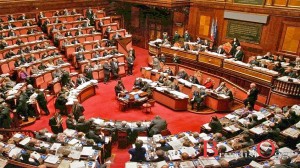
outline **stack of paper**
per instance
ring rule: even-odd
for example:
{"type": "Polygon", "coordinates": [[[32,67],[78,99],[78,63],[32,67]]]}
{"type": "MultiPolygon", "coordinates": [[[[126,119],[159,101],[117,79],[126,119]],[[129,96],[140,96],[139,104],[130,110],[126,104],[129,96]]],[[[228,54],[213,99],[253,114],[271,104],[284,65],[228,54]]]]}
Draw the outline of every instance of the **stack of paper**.
{"type": "Polygon", "coordinates": [[[55,164],[59,161],[59,157],[56,155],[48,155],[45,161],[45,162],[53,164],[55,164]]]}
{"type": "Polygon", "coordinates": [[[81,154],[83,156],[92,156],[94,153],[94,149],[93,151],[92,147],[83,147],[83,151],[82,149],[81,154]]]}
{"type": "Polygon", "coordinates": [[[83,161],[74,161],[70,164],[70,168],[85,168],[85,162],[83,161]]]}

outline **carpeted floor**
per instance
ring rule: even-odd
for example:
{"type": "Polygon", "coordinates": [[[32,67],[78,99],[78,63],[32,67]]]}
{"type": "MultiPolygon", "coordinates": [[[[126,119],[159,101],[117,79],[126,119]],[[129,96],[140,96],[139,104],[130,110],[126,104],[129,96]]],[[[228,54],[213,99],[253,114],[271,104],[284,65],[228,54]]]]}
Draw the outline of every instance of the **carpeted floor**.
{"type": "MultiPolygon", "coordinates": [[[[168,127],[173,134],[178,133],[184,131],[199,131],[201,125],[208,122],[212,115],[217,115],[215,116],[221,117],[225,115],[224,113],[220,114],[206,114],[208,115],[201,114],[197,114],[186,111],[180,112],[175,112],[172,110],[157,103],[156,103],[154,108],[152,108],[152,113],[148,114],[142,113],[140,109],[133,109],[123,112],[119,110],[118,102],[116,101],[114,91],[114,86],[116,85],[116,81],[112,81],[105,85],[102,82],[98,84],[97,94],[89,99],[82,103],[85,109],[85,114],[86,119],[93,117],[99,117],[107,119],[118,120],[134,121],[143,120],[151,120],[155,115],[159,115],[168,121],[168,127]]],[[[148,51],[140,48],[134,47],[136,51],[136,58],[134,70],[134,75],[122,78],[124,84],[127,90],[131,90],[135,78],[140,76],[140,67],[147,66],[148,51]]],[[[124,163],[129,160],[129,154],[127,153],[128,149],[117,149],[116,144],[113,148],[114,159],[111,165],[112,168],[120,168],[124,167],[124,163]]],[[[44,128],[51,130],[48,124],[49,119],[51,115],[49,116],[42,116],[41,119],[36,121],[34,124],[23,128],[36,131],[44,128]]],[[[54,112],[54,108],[53,100],[49,102],[48,106],[52,115],[54,112]]]]}

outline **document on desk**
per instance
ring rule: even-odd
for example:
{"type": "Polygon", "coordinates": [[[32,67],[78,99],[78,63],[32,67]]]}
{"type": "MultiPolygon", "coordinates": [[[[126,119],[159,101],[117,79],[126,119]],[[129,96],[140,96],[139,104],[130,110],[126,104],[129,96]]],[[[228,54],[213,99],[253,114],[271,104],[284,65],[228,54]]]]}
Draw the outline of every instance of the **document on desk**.
{"type": "Polygon", "coordinates": [[[55,151],[59,149],[61,145],[60,143],[53,143],[53,144],[50,149],[51,150],[55,151]]]}
{"type": "Polygon", "coordinates": [[[31,153],[30,156],[31,156],[38,160],[41,158],[41,155],[35,151],[31,153]]]}
{"type": "Polygon", "coordinates": [[[70,163],[73,161],[67,160],[62,160],[58,167],[59,168],[69,168],[70,167],[70,163]]]}
{"type": "Polygon", "coordinates": [[[68,156],[68,157],[76,160],[80,159],[81,153],[81,152],[76,150],[72,150],[68,156]]]}
{"type": "Polygon", "coordinates": [[[17,133],[12,137],[17,138],[21,138],[23,135],[19,133],[17,133]]]}
{"type": "Polygon", "coordinates": [[[159,142],[159,140],[163,139],[162,135],[160,134],[155,134],[157,135],[153,135],[153,138],[154,142],[159,142]]]}
{"type": "Polygon", "coordinates": [[[156,167],[159,168],[163,167],[164,165],[168,165],[166,161],[160,161],[159,163],[158,161],[156,167]]]}
{"type": "Polygon", "coordinates": [[[19,142],[19,144],[23,146],[29,143],[29,142],[31,138],[29,137],[26,138],[19,142]]]}
{"type": "Polygon", "coordinates": [[[55,164],[59,161],[59,157],[56,155],[48,155],[45,161],[45,162],[53,164],[55,164]]]}
{"type": "Polygon", "coordinates": [[[254,161],[251,161],[249,165],[254,168],[263,168],[263,165],[260,164],[254,161]]]}
{"type": "Polygon", "coordinates": [[[10,156],[8,157],[13,157],[15,154],[16,156],[21,153],[22,149],[17,147],[16,147],[12,149],[11,149],[8,155],[10,156]]]}
{"type": "Polygon", "coordinates": [[[175,150],[178,150],[182,148],[182,144],[178,139],[174,140],[176,139],[173,140],[168,142],[169,145],[173,147],[172,148],[175,150]]]}
{"type": "Polygon", "coordinates": [[[195,166],[193,162],[191,161],[183,161],[185,162],[181,162],[179,167],[182,168],[194,168],[195,166]]]}
{"type": "Polygon", "coordinates": [[[211,126],[210,128],[209,123],[207,123],[203,125],[204,128],[208,130],[211,130],[211,126]]]}
{"type": "Polygon", "coordinates": [[[86,156],[90,156],[94,154],[94,149],[93,151],[92,147],[83,147],[83,150],[81,151],[81,155],[86,156]]]}
{"type": "Polygon", "coordinates": [[[68,137],[72,137],[76,132],[76,130],[71,129],[68,129],[64,130],[64,132],[68,137]]]}
{"type": "Polygon", "coordinates": [[[148,143],[148,137],[146,136],[138,136],[137,139],[143,141],[143,143],[148,143]]]}
{"type": "Polygon", "coordinates": [[[219,162],[213,157],[201,157],[198,159],[199,163],[201,163],[203,167],[210,166],[220,166],[219,162]]]}
{"type": "Polygon", "coordinates": [[[183,147],[180,149],[181,153],[185,153],[184,152],[188,154],[190,156],[195,156],[196,154],[196,150],[192,147],[183,147]]]}
{"type": "Polygon", "coordinates": [[[138,163],[136,162],[126,162],[125,164],[125,168],[137,168],[138,167],[138,163]]]}
{"type": "Polygon", "coordinates": [[[83,161],[74,161],[70,164],[70,168],[85,168],[85,162],[83,161]]]}
{"type": "Polygon", "coordinates": [[[74,145],[80,142],[80,141],[74,138],[72,140],[67,143],[70,145],[74,145]]]}
{"type": "Polygon", "coordinates": [[[181,158],[181,156],[179,152],[177,151],[179,150],[170,150],[167,152],[170,159],[171,160],[180,160],[181,158]]]}
{"type": "Polygon", "coordinates": [[[253,127],[255,128],[251,128],[250,131],[258,135],[262,134],[263,132],[264,134],[264,130],[260,127],[253,127]]]}

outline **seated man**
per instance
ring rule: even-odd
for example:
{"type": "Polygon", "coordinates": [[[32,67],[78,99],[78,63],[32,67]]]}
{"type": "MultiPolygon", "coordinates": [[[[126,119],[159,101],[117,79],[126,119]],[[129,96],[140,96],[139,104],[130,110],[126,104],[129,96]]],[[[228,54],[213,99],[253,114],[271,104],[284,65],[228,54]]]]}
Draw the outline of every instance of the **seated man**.
{"type": "Polygon", "coordinates": [[[143,124],[140,122],[136,122],[137,127],[133,128],[132,131],[132,138],[135,139],[137,138],[138,134],[142,132],[147,131],[147,127],[141,125],[143,124]]]}
{"type": "Polygon", "coordinates": [[[256,56],[252,56],[254,57],[251,57],[251,61],[249,63],[250,65],[255,66],[259,66],[259,61],[258,61],[256,56]]]}
{"type": "Polygon", "coordinates": [[[125,90],[126,92],[125,87],[122,81],[120,80],[118,80],[118,82],[116,86],[115,87],[115,93],[117,97],[120,93],[121,93],[125,92],[125,90]]]}
{"type": "Polygon", "coordinates": [[[213,83],[211,79],[212,78],[206,78],[208,79],[204,82],[203,86],[207,87],[205,88],[208,89],[213,89],[214,84],[213,83]]]}
{"type": "Polygon", "coordinates": [[[196,102],[197,106],[197,111],[199,111],[201,106],[201,104],[204,100],[204,98],[206,95],[205,90],[203,89],[198,89],[194,91],[193,96],[190,102],[191,104],[191,109],[194,110],[194,105],[196,102]]]}
{"type": "Polygon", "coordinates": [[[104,135],[101,131],[101,128],[100,127],[96,127],[95,130],[96,131],[90,130],[88,131],[85,136],[87,137],[85,138],[92,139],[93,139],[95,143],[98,143],[96,144],[100,143],[104,144],[105,143],[105,139],[104,135]]]}
{"type": "Polygon", "coordinates": [[[177,74],[178,77],[182,79],[187,79],[188,78],[188,74],[186,73],[184,69],[180,69],[178,73],[177,74]]]}
{"type": "Polygon", "coordinates": [[[130,161],[133,162],[139,162],[146,161],[145,154],[146,154],[146,150],[143,146],[142,148],[143,144],[143,141],[139,140],[138,139],[135,143],[135,148],[128,149],[130,150],[128,151],[131,156],[131,157],[130,161]]]}
{"type": "Polygon", "coordinates": [[[196,75],[190,75],[188,79],[188,81],[194,84],[199,84],[199,80],[197,79],[196,75]]]}
{"type": "Polygon", "coordinates": [[[225,87],[226,89],[226,83],[225,82],[221,82],[219,86],[214,90],[217,94],[218,93],[222,92],[225,87]]]}
{"type": "Polygon", "coordinates": [[[175,79],[171,85],[171,89],[176,91],[180,91],[180,89],[179,84],[177,79],[175,79]]]}
{"type": "Polygon", "coordinates": [[[80,116],[78,120],[78,124],[77,122],[76,127],[77,132],[79,132],[88,133],[90,129],[90,123],[89,121],[85,121],[85,117],[84,116],[80,116]]]}
{"type": "Polygon", "coordinates": [[[221,133],[223,128],[223,127],[221,123],[217,117],[215,116],[214,115],[211,119],[210,123],[209,124],[210,129],[211,127],[211,132],[214,133],[221,133]]]}
{"type": "Polygon", "coordinates": [[[162,140],[159,140],[160,147],[157,147],[156,150],[161,150],[166,151],[173,150],[173,147],[168,144],[167,144],[165,139],[160,139],[162,140]]]}
{"type": "Polygon", "coordinates": [[[172,83],[171,80],[168,79],[168,76],[167,76],[163,79],[163,83],[162,86],[170,87],[172,83]]]}
{"type": "Polygon", "coordinates": [[[143,84],[144,84],[141,78],[137,78],[134,83],[133,89],[139,89],[143,88],[143,84]]]}
{"type": "Polygon", "coordinates": [[[153,162],[168,161],[170,161],[170,158],[167,156],[166,156],[164,151],[162,150],[156,150],[156,153],[155,151],[157,158],[151,157],[150,156],[150,161],[153,162]]]}
{"type": "Polygon", "coordinates": [[[66,120],[66,127],[69,129],[76,129],[77,121],[75,119],[73,114],[68,114],[68,118],[66,120]]]}

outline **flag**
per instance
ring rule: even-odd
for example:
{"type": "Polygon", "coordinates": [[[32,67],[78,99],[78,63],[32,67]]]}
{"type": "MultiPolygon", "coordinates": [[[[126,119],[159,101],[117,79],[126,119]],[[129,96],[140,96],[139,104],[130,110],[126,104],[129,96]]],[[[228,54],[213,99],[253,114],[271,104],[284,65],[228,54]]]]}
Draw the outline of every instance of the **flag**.
{"type": "Polygon", "coordinates": [[[216,39],[217,33],[217,20],[213,19],[211,27],[211,39],[212,43],[214,43],[216,39]]]}

